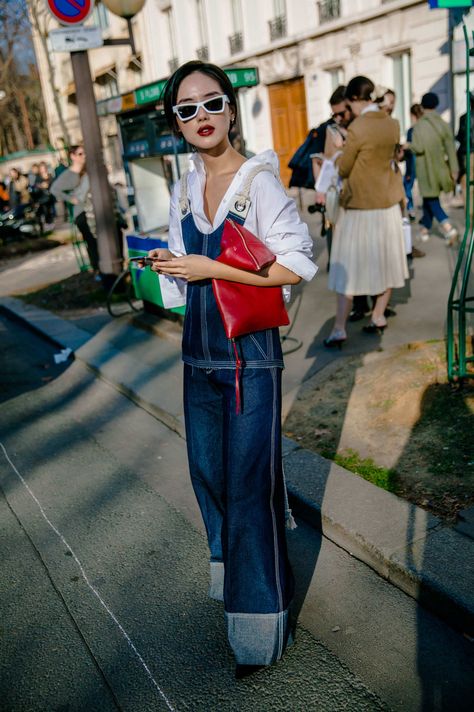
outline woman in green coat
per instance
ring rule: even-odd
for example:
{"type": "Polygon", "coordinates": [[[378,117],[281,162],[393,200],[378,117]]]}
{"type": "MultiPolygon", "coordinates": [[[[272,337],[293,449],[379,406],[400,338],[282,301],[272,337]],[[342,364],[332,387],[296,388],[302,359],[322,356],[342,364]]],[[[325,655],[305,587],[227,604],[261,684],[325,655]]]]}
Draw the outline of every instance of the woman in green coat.
{"type": "Polygon", "coordinates": [[[424,110],[424,114],[414,127],[412,143],[409,147],[416,154],[417,176],[419,187],[423,200],[423,213],[420,223],[421,227],[420,236],[423,241],[428,241],[433,219],[438,220],[448,245],[453,245],[459,237],[456,229],[449,221],[449,217],[440,205],[439,196],[442,191],[448,193],[454,190],[455,182],[459,168],[455,148],[454,137],[448,124],[434,111],[440,102],[436,93],[429,92],[422,97],[421,104],[424,110]]]}

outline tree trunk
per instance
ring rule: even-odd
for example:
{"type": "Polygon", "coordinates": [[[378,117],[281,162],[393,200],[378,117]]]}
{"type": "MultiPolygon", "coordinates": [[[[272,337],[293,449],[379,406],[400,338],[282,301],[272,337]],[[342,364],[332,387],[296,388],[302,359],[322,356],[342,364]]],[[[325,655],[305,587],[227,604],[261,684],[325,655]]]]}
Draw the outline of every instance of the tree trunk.
{"type": "Polygon", "coordinates": [[[16,146],[16,151],[21,151],[25,150],[25,143],[23,134],[21,130],[16,116],[12,114],[10,118],[12,131],[14,138],[16,146]]]}
{"type": "Polygon", "coordinates": [[[17,97],[20,109],[23,126],[24,133],[26,140],[28,150],[32,150],[34,148],[34,144],[28,112],[26,105],[25,98],[22,91],[18,87],[17,92],[17,97]]]}

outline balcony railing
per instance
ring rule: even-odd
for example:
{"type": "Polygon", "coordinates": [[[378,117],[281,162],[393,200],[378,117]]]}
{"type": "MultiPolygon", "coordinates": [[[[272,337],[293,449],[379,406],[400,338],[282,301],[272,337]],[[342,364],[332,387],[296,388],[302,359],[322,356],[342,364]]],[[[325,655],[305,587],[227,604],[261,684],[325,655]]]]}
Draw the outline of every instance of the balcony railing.
{"type": "Polygon", "coordinates": [[[243,49],[243,36],[242,32],[237,32],[232,35],[228,37],[229,42],[230,54],[232,55],[242,51],[243,49]]]}
{"type": "Polygon", "coordinates": [[[287,24],[285,15],[281,15],[269,20],[269,24],[270,38],[272,41],[286,36],[287,32],[287,24]]]}
{"type": "Polygon", "coordinates": [[[331,21],[340,17],[340,0],[320,0],[318,3],[319,23],[322,24],[331,21]]]}
{"type": "Polygon", "coordinates": [[[209,50],[207,45],[203,45],[196,50],[196,53],[199,60],[204,61],[208,61],[209,57],[209,50]]]}
{"type": "Polygon", "coordinates": [[[180,63],[179,64],[179,59],[176,57],[172,57],[168,62],[169,69],[170,73],[174,73],[178,68],[180,63]]]}

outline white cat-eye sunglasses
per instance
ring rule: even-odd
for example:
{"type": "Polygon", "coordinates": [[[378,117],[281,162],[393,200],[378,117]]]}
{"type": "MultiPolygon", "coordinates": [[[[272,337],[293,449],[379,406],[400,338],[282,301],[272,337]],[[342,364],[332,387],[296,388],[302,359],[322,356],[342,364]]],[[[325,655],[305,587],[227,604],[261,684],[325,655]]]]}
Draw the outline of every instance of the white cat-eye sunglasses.
{"type": "Polygon", "coordinates": [[[190,103],[184,103],[173,106],[173,113],[177,115],[181,121],[186,122],[196,117],[201,107],[209,114],[216,114],[223,113],[225,108],[225,103],[230,103],[228,96],[224,94],[203,101],[190,103]]]}

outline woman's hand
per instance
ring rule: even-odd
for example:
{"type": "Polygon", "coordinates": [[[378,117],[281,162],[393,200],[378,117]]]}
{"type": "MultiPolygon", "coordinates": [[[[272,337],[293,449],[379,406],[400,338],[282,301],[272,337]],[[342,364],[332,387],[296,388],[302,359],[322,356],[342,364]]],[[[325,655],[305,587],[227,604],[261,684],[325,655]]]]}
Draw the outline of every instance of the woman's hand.
{"type": "Polygon", "coordinates": [[[172,260],[175,256],[166,248],[157,248],[149,251],[146,256],[152,259],[159,260],[172,260]]]}
{"type": "MultiPolygon", "coordinates": [[[[173,259],[174,255],[166,248],[156,248],[148,252],[147,257],[156,260],[153,265],[151,265],[150,269],[156,272],[160,272],[160,261],[168,261],[173,259]]],[[[143,267],[145,265],[139,263],[139,266],[143,267]]]]}
{"type": "MultiPolygon", "coordinates": [[[[216,262],[205,256],[192,254],[161,261],[161,260],[151,267],[154,271],[174,277],[183,279],[192,282],[211,278],[215,276],[216,268],[216,262]]],[[[149,256],[154,256],[150,252],[149,256]]]]}

